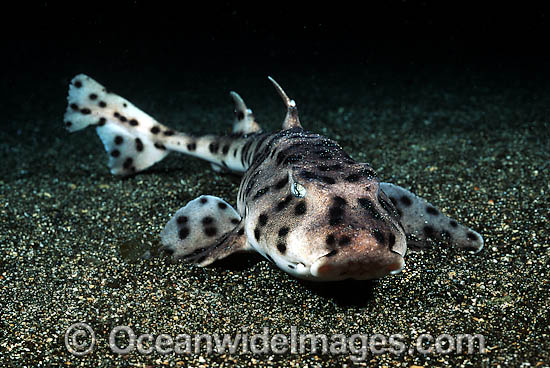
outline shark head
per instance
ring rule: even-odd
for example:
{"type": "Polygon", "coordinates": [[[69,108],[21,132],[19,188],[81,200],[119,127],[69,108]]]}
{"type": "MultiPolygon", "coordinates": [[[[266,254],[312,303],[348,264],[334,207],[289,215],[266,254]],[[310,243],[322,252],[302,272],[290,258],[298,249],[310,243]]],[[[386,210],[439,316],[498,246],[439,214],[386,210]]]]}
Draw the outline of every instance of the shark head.
{"type": "Polygon", "coordinates": [[[306,143],[291,151],[287,157],[310,156],[287,167],[286,176],[274,185],[282,188],[274,194],[275,201],[271,206],[271,211],[263,213],[274,227],[271,232],[279,235],[269,241],[277,245],[277,249],[270,253],[274,262],[290,273],[300,278],[323,281],[327,280],[356,279],[360,280],[378,278],[401,271],[404,266],[404,256],[407,248],[405,233],[399,221],[397,210],[381,189],[374,170],[367,164],[358,163],[346,157],[335,147],[331,147],[329,162],[320,162],[318,156],[330,151],[312,150],[306,143]],[[283,267],[284,262],[294,267],[283,267]]]}

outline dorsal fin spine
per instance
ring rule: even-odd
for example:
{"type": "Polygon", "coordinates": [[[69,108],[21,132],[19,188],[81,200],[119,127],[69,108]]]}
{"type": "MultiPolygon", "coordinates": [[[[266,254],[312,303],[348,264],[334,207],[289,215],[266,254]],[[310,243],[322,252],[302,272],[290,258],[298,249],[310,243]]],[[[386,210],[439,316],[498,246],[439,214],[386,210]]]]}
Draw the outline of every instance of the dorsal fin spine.
{"type": "Polygon", "coordinates": [[[272,77],[268,76],[268,78],[272,83],[283,100],[287,108],[287,113],[285,119],[283,123],[283,130],[294,128],[302,128],[301,124],[299,120],[298,112],[295,101],[289,98],[282,88],[272,77]]]}

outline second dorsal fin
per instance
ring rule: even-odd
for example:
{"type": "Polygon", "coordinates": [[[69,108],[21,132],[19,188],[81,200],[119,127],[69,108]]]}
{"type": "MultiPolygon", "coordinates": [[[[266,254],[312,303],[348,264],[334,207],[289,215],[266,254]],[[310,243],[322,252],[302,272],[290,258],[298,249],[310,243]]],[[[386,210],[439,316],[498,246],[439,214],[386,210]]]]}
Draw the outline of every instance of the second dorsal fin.
{"type": "Polygon", "coordinates": [[[295,101],[289,98],[286,94],[282,88],[272,77],[268,76],[268,79],[272,82],[276,89],[279,94],[285,103],[287,108],[287,112],[282,128],[284,130],[294,128],[302,128],[301,124],[299,120],[298,112],[295,101]]]}
{"type": "Polygon", "coordinates": [[[262,130],[259,125],[256,121],[252,112],[252,110],[247,107],[243,100],[237,92],[231,91],[230,95],[234,102],[235,108],[235,116],[233,124],[233,133],[238,133],[247,134],[257,132],[262,130]]]}

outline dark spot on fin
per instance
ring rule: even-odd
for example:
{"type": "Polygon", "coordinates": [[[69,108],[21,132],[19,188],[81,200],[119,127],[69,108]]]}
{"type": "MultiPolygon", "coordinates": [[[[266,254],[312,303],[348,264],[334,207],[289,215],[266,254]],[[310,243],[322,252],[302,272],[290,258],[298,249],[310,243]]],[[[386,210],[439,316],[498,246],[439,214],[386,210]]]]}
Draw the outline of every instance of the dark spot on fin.
{"type": "Polygon", "coordinates": [[[180,230],[178,233],[180,241],[186,239],[189,234],[189,228],[185,227],[181,229],[180,230]]]}
{"type": "Polygon", "coordinates": [[[400,200],[402,204],[408,207],[408,206],[412,205],[412,201],[408,196],[404,195],[402,196],[401,196],[400,200]]]}
{"type": "Polygon", "coordinates": [[[428,225],[427,225],[423,227],[423,231],[427,238],[428,237],[433,237],[435,234],[435,230],[432,226],[428,225]]]}
{"type": "Polygon", "coordinates": [[[426,212],[431,215],[435,216],[439,215],[439,211],[432,206],[427,206],[426,208],[426,212]]]}

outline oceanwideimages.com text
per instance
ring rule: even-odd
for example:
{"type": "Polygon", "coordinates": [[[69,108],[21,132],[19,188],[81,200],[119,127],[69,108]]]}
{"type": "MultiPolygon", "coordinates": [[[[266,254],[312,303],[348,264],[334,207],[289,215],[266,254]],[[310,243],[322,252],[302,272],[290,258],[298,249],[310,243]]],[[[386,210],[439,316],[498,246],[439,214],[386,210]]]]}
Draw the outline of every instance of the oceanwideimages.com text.
{"type": "MultiPolygon", "coordinates": [[[[435,336],[428,334],[422,334],[413,339],[408,338],[403,334],[386,335],[377,333],[373,334],[317,334],[300,332],[296,326],[292,326],[289,334],[277,333],[265,326],[261,332],[254,333],[243,327],[234,334],[190,334],[182,333],[174,336],[166,333],[138,333],[128,326],[115,326],[107,336],[109,349],[114,353],[122,355],[134,352],[146,355],[156,353],[165,355],[170,354],[301,354],[307,353],[336,355],[341,354],[349,355],[354,361],[365,361],[369,356],[387,353],[397,355],[418,353],[425,354],[485,354],[485,336],[478,334],[442,334],[435,336]]],[[[87,323],[74,323],[65,332],[65,347],[74,355],[84,355],[92,352],[96,344],[96,335],[87,323]]]]}

